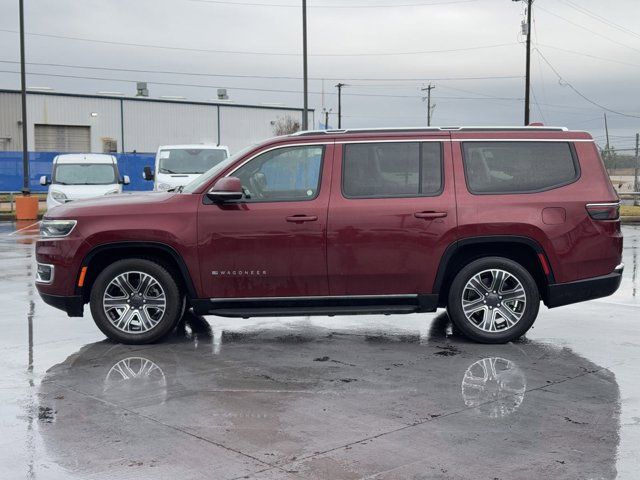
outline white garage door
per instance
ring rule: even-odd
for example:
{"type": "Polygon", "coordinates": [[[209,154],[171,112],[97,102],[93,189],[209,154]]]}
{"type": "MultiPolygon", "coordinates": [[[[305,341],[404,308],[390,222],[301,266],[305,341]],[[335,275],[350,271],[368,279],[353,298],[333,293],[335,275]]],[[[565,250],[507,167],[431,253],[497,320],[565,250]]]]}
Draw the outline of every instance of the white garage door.
{"type": "Polygon", "coordinates": [[[48,125],[47,125],[35,124],[35,151],[42,151],[67,152],[91,152],[90,130],[89,126],[48,125]]]}

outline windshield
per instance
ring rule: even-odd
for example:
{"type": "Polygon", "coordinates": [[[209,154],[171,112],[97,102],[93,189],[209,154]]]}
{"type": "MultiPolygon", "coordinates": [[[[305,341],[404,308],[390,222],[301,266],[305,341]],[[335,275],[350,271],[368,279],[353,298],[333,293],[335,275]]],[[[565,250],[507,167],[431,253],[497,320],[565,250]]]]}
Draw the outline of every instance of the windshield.
{"type": "Polygon", "coordinates": [[[184,187],[180,192],[188,193],[192,193],[198,189],[221,171],[239,159],[247,153],[256,147],[256,145],[252,145],[241,150],[227,159],[219,163],[207,171],[202,175],[198,177],[184,187]]]}
{"type": "Polygon", "coordinates": [[[105,185],[117,183],[115,166],[112,164],[57,164],[54,169],[52,183],[66,185],[105,185]]]}
{"type": "Polygon", "coordinates": [[[200,174],[207,171],[227,158],[227,152],[223,149],[199,149],[170,149],[160,150],[159,155],[159,165],[158,167],[159,173],[176,174],[200,174]]]}

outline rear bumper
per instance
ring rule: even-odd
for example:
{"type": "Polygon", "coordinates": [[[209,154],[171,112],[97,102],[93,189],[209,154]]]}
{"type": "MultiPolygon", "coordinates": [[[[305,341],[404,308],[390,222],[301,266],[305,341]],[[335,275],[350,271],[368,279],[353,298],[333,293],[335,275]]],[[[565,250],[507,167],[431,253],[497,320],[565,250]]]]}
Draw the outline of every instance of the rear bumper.
{"type": "Polygon", "coordinates": [[[83,315],[84,302],[82,296],[62,296],[47,294],[39,292],[44,302],[49,305],[58,309],[65,311],[69,317],[82,317],[83,315]]]}
{"type": "Polygon", "coordinates": [[[619,287],[621,282],[624,265],[620,264],[615,268],[613,272],[607,275],[580,280],[579,281],[557,284],[548,285],[547,296],[545,303],[547,307],[551,308],[570,304],[608,296],[614,293],[619,287]]]}

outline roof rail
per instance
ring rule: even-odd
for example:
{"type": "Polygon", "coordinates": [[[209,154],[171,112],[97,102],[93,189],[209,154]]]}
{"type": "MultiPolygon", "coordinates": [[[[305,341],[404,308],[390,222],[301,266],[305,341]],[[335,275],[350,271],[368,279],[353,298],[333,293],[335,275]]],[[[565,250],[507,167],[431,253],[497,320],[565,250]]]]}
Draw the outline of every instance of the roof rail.
{"type": "Polygon", "coordinates": [[[291,136],[301,136],[325,134],[373,133],[378,133],[427,132],[474,131],[568,131],[567,127],[536,126],[445,126],[443,127],[392,127],[370,128],[331,129],[329,130],[313,130],[301,131],[291,134],[291,136]]]}

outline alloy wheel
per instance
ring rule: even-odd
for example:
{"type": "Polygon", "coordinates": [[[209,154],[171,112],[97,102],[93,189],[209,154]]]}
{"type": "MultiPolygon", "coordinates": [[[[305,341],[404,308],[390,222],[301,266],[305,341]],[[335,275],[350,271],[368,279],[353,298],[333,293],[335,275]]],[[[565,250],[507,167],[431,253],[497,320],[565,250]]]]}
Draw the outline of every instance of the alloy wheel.
{"type": "Polygon", "coordinates": [[[164,290],[156,278],[146,273],[138,271],[128,271],[118,275],[109,282],[103,296],[103,309],[106,316],[115,328],[129,334],[138,334],[147,332],[154,328],[164,316],[167,304],[164,290]]]}
{"type": "Polygon", "coordinates": [[[463,312],[467,320],[482,331],[490,333],[501,332],[514,327],[524,315],[527,304],[527,296],[521,281],[512,274],[502,269],[488,269],[475,274],[467,282],[463,290],[461,302],[463,312]]]}

